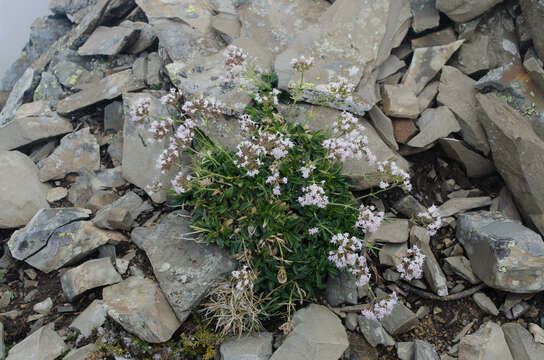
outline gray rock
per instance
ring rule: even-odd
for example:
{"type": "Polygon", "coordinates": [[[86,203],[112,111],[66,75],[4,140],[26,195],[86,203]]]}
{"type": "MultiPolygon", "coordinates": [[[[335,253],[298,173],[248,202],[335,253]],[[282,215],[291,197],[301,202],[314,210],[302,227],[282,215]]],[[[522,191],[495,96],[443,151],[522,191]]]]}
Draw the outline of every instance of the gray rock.
{"type": "Polygon", "coordinates": [[[413,217],[417,217],[419,213],[425,212],[426,208],[417,201],[413,196],[408,194],[395,203],[393,207],[402,214],[409,218],[413,217]]]}
{"type": "Polygon", "coordinates": [[[86,84],[95,80],[95,74],[85,69],[85,68],[74,62],[65,60],[63,59],[57,63],[52,67],[54,75],[63,86],[70,89],[80,87],[86,84]]]}
{"type": "Polygon", "coordinates": [[[42,182],[64,178],[67,174],[78,171],[83,168],[91,171],[100,169],[100,155],[99,146],[95,136],[90,133],[89,128],[84,128],[62,138],[59,147],[48,157],[39,163],[40,170],[39,175],[42,182]]]}
{"type": "Polygon", "coordinates": [[[399,302],[395,305],[394,305],[392,313],[387,315],[380,321],[382,325],[388,333],[394,336],[397,335],[402,334],[411,330],[419,324],[419,320],[416,314],[409,309],[402,303],[399,302]]]}
{"type": "MultiPolygon", "coordinates": [[[[133,219],[135,219],[144,212],[152,210],[153,208],[148,201],[144,201],[141,197],[134,192],[130,191],[122,197],[111,204],[108,208],[118,208],[127,210],[133,219]]],[[[99,212],[97,216],[101,213],[99,212]]]]}
{"type": "Polygon", "coordinates": [[[379,227],[377,231],[369,234],[365,238],[366,241],[376,243],[374,242],[383,243],[404,243],[408,241],[410,224],[408,220],[404,219],[391,219],[391,220],[382,222],[381,226],[379,227]]]}
{"type": "Polygon", "coordinates": [[[499,314],[499,310],[496,307],[492,300],[486,295],[482,292],[478,292],[474,294],[473,294],[472,298],[477,305],[483,310],[487,313],[496,316],[499,314]]]}
{"type": "Polygon", "coordinates": [[[345,319],[344,322],[346,328],[351,331],[355,331],[358,325],[358,315],[355,313],[354,313],[351,312],[347,314],[345,319]]]}
{"type": "Polygon", "coordinates": [[[451,138],[442,138],[439,142],[442,148],[448,157],[455,160],[460,163],[466,171],[467,176],[471,178],[485,177],[492,174],[495,170],[493,163],[489,160],[468,148],[459,140],[451,138]]]}
{"type": "Polygon", "coordinates": [[[369,344],[374,347],[378,345],[391,346],[395,345],[395,341],[385,330],[381,324],[377,320],[369,319],[364,316],[359,316],[358,321],[360,330],[363,335],[369,344]]]}
{"type": "Polygon", "coordinates": [[[111,260],[108,258],[102,258],[98,259],[90,260],[80,265],[65,272],[61,277],[61,283],[64,295],[69,302],[73,302],[78,296],[89,290],[99,287],[119,283],[122,279],[121,277],[112,264],[111,260]]]}
{"type": "Polygon", "coordinates": [[[464,41],[460,40],[447,45],[429,47],[415,49],[412,61],[409,68],[405,74],[403,79],[402,84],[413,91],[418,96],[425,87],[435,76],[442,68],[454,53],[460,48],[464,41]]]}
{"type": "Polygon", "coordinates": [[[161,56],[157,53],[152,53],[147,55],[147,70],[146,83],[151,87],[160,85],[162,81],[161,76],[161,72],[164,66],[164,62],[161,56]]]}
{"type": "Polygon", "coordinates": [[[414,342],[398,342],[397,344],[396,342],[397,356],[398,356],[400,360],[413,360],[414,352],[414,342]]]}
{"type": "Polygon", "coordinates": [[[541,20],[544,15],[544,4],[539,0],[520,0],[520,3],[523,15],[527,22],[531,33],[534,46],[541,59],[544,59],[544,41],[541,33],[542,29],[541,25],[541,20]]]}
{"type": "Polygon", "coordinates": [[[440,15],[435,6],[436,0],[411,0],[411,7],[413,16],[412,25],[413,30],[417,33],[433,28],[438,27],[440,20],[440,15]]]}
{"type": "Polygon", "coordinates": [[[513,306],[510,311],[506,313],[506,315],[507,319],[512,320],[513,320],[517,319],[521,317],[531,309],[531,305],[524,301],[521,301],[521,302],[513,306]]]}
{"type": "Polygon", "coordinates": [[[371,120],[372,124],[383,140],[389,147],[396,151],[398,150],[398,145],[395,139],[393,125],[391,119],[385,115],[379,107],[375,106],[369,111],[369,116],[371,120]]]}
{"type": "Polygon", "coordinates": [[[190,314],[192,310],[207,294],[218,278],[234,270],[236,266],[235,261],[230,258],[225,250],[221,249],[214,245],[207,245],[196,242],[191,228],[189,214],[183,211],[177,211],[167,215],[156,228],[153,233],[143,240],[141,247],[145,250],[161,287],[173,308],[179,320],[183,322],[190,314]]]}
{"type": "Polygon", "coordinates": [[[494,198],[490,208],[490,212],[500,212],[505,216],[514,220],[521,222],[521,215],[520,215],[513,198],[512,195],[505,185],[501,190],[496,198],[494,198]]]}
{"type": "Polygon", "coordinates": [[[450,199],[440,206],[438,209],[441,217],[447,217],[459,214],[468,210],[476,209],[489,206],[492,201],[490,197],[485,196],[483,197],[455,198],[450,199]]]}
{"type": "MultiPolygon", "coordinates": [[[[170,180],[175,176],[177,169],[173,169],[166,174],[162,174],[160,169],[156,168],[155,164],[158,157],[169,144],[167,141],[150,143],[147,140],[149,136],[148,128],[151,120],[144,122],[144,129],[141,129],[138,124],[130,120],[129,114],[131,106],[135,104],[141,99],[150,99],[149,113],[151,119],[169,115],[167,107],[161,104],[159,99],[149,94],[143,93],[136,94],[123,94],[125,120],[123,134],[123,148],[122,171],[123,178],[135,185],[147,191],[153,201],[161,203],[166,201],[166,191],[162,190],[154,193],[150,193],[148,188],[155,180],[159,180],[163,184],[170,184],[170,180]],[[144,172],[140,170],[144,168],[148,170],[144,172]],[[150,168],[149,164],[154,164],[150,168]]],[[[189,160],[184,158],[183,164],[187,164],[189,160]]]]}
{"type": "Polygon", "coordinates": [[[390,55],[380,66],[377,75],[376,80],[379,81],[383,80],[396,73],[401,69],[405,67],[406,63],[402,60],[401,60],[395,55],[390,55]]]}
{"type": "Polygon", "coordinates": [[[436,352],[431,344],[425,341],[416,340],[414,341],[413,350],[414,354],[413,360],[440,360],[440,358],[436,352]]]}
{"type": "Polygon", "coordinates": [[[103,300],[107,310],[108,316],[121,325],[127,331],[150,343],[159,343],[168,341],[181,324],[166,299],[159,287],[153,280],[137,277],[131,277],[117,284],[104,288],[103,293],[103,300]]]}
{"type": "Polygon", "coordinates": [[[418,117],[419,113],[419,103],[415,94],[412,90],[405,86],[397,85],[384,85],[382,95],[383,101],[384,113],[390,116],[414,119],[418,117]]]}
{"type": "Polygon", "coordinates": [[[273,348],[272,350],[273,334],[266,332],[253,335],[248,335],[238,338],[230,338],[226,340],[221,344],[220,349],[221,360],[267,360],[272,356],[273,348]]]}
{"type": "Polygon", "coordinates": [[[355,277],[350,273],[344,271],[336,276],[329,276],[327,283],[326,295],[327,301],[330,305],[335,307],[344,304],[350,304],[354,305],[358,303],[358,295],[356,281],[355,277]]]}
{"type": "Polygon", "coordinates": [[[539,326],[537,324],[531,323],[528,325],[528,329],[531,334],[533,334],[535,342],[539,343],[540,344],[544,344],[544,329],[543,329],[539,326]]]}
{"type": "Polygon", "coordinates": [[[57,111],[61,114],[68,114],[104,100],[111,100],[127,92],[134,91],[141,89],[145,86],[143,82],[137,81],[132,74],[132,70],[128,69],[109,76],[83,90],[60,101],[57,105],[57,111]]]}
{"type": "Polygon", "coordinates": [[[419,226],[413,226],[410,232],[410,244],[419,248],[425,256],[423,267],[424,276],[433,291],[440,296],[447,296],[448,294],[447,280],[430,246],[430,237],[426,229],[419,226]]]}
{"type": "Polygon", "coordinates": [[[469,21],[479,16],[494,6],[503,1],[504,0],[455,0],[451,1],[441,0],[437,0],[436,5],[437,9],[446,14],[453,21],[461,23],[469,21]]]}
{"type": "Polygon", "coordinates": [[[185,1],[175,2],[147,0],[136,0],[137,5],[144,11],[148,19],[153,20],[159,18],[174,18],[191,26],[203,34],[210,31],[210,23],[214,8],[204,3],[196,3],[188,10],[189,3],[185,1]]]}
{"type": "Polygon", "coordinates": [[[412,50],[413,49],[447,45],[456,41],[457,39],[457,35],[451,26],[442,30],[434,31],[418,38],[413,39],[410,41],[412,50]]]}
{"type": "Polygon", "coordinates": [[[384,244],[379,252],[379,260],[381,265],[386,265],[395,267],[402,263],[403,259],[407,254],[407,246],[406,242],[401,244],[384,244]]]}
{"type": "Polygon", "coordinates": [[[123,113],[123,106],[122,102],[118,101],[113,101],[113,102],[105,106],[104,111],[104,131],[108,132],[109,131],[116,132],[122,130],[124,122],[123,113]]]}
{"type": "Polygon", "coordinates": [[[420,132],[406,144],[413,147],[425,147],[444,137],[461,130],[460,126],[454,114],[445,106],[443,106],[436,108],[428,109],[423,112],[417,122],[420,132]]]}
{"type": "Polygon", "coordinates": [[[239,18],[239,16],[225,13],[221,13],[211,18],[211,25],[214,30],[221,34],[221,36],[226,43],[231,44],[233,40],[240,36],[241,28],[241,24],[239,18]]]}
{"type": "Polygon", "coordinates": [[[134,220],[132,216],[128,210],[121,208],[111,207],[107,207],[100,210],[97,214],[93,220],[93,224],[102,229],[130,231],[132,227],[134,220]]]}
{"type": "Polygon", "coordinates": [[[24,226],[40,209],[49,207],[46,200],[48,187],[39,181],[38,173],[38,169],[32,161],[25,155],[17,151],[0,151],[0,189],[0,202],[2,205],[0,208],[0,228],[13,228],[24,226]]]}
{"type": "Polygon", "coordinates": [[[476,93],[474,86],[476,82],[455,68],[450,66],[444,66],[442,72],[437,100],[441,104],[446,105],[457,117],[461,130],[462,137],[470,146],[486,155],[488,154],[490,150],[488,141],[483,128],[478,118],[478,103],[475,97],[476,93]]]}
{"type": "Polygon", "coordinates": [[[83,56],[96,55],[116,55],[124,51],[123,50],[132,45],[141,32],[133,28],[122,26],[114,27],[98,26],[86,41],[84,45],[79,48],[78,53],[83,56]]]}
{"type": "Polygon", "coordinates": [[[9,95],[9,96],[0,113],[0,126],[4,126],[12,121],[18,108],[21,106],[26,95],[31,93],[33,89],[33,83],[35,79],[36,75],[35,71],[31,68],[28,68],[15,84],[9,95]]]}
{"type": "Polygon", "coordinates": [[[320,305],[312,304],[307,307],[296,312],[293,317],[293,324],[294,328],[290,334],[279,348],[275,351],[270,360],[335,360],[339,359],[347,348],[349,344],[346,332],[340,320],[337,316],[330,311],[325,307],[320,305]]]}
{"type": "Polygon", "coordinates": [[[13,120],[0,128],[0,150],[12,150],[32,143],[35,141],[68,133],[72,131],[72,126],[69,120],[60,116],[51,110],[49,104],[44,101],[35,101],[37,102],[28,103],[19,107],[14,116],[13,120]]]}
{"type": "Polygon", "coordinates": [[[4,342],[5,334],[4,327],[2,323],[0,321],[0,354],[6,354],[6,347],[4,342]]]}
{"type": "Polygon", "coordinates": [[[536,134],[526,119],[494,95],[476,95],[483,111],[481,121],[488,135],[492,151],[495,166],[519,205],[522,214],[532,221],[540,231],[544,233],[544,184],[538,180],[544,173],[544,167],[540,166],[544,163],[544,142],[536,134]]]}
{"type": "Polygon", "coordinates": [[[138,54],[149,48],[151,46],[156,42],[157,38],[152,26],[150,24],[143,22],[133,22],[128,20],[124,20],[120,25],[120,27],[125,27],[131,29],[137,30],[139,33],[137,37],[129,47],[125,49],[127,53],[132,54],[138,54]]]}
{"type": "Polygon", "coordinates": [[[33,311],[34,311],[40,314],[45,315],[49,314],[53,306],[53,302],[51,298],[49,296],[47,299],[41,302],[37,303],[33,306],[33,311]]]}
{"type": "Polygon", "coordinates": [[[98,0],[51,0],[49,4],[49,8],[54,14],[63,15],[67,16],[70,20],[76,23],[80,22],[85,13],[84,9],[90,6],[95,4],[98,0]]]}
{"type": "Polygon", "coordinates": [[[27,360],[31,359],[40,360],[53,360],[55,359],[68,349],[68,348],[60,336],[53,330],[53,326],[51,324],[42,327],[30,335],[10,349],[6,360],[27,360]]]}
{"type": "Polygon", "coordinates": [[[477,284],[481,282],[474,274],[469,260],[463,256],[453,256],[444,259],[446,264],[448,264],[452,272],[473,284],[473,285],[477,284]]]}
{"type": "Polygon", "coordinates": [[[14,232],[9,241],[9,246],[12,256],[18,260],[25,261],[32,266],[44,272],[48,273],[83,258],[102,245],[109,243],[117,243],[127,240],[121,234],[96,228],[89,221],[82,221],[89,217],[89,210],[73,208],[58,208],[56,209],[42,209],[35,215],[25,228],[14,232]]]}
{"type": "Polygon", "coordinates": [[[523,63],[523,65],[526,70],[534,83],[538,86],[540,90],[544,92],[544,70],[538,59],[532,57],[528,57],[523,63]]]}
{"type": "Polygon", "coordinates": [[[64,360],[86,360],[91,353],[96,353],[99,349],[97,345],[93,343],[92,343],[76,349],[71,350],[63,359],[64,360]]]}
{"type": "Polygon", "coordinates": [[[76,317],[70,325],[70,328],[76,329],[78,331],[85,337],[92,335],[94,329],[101,327],[104,323],[107,315],[107,310],[102,300],[94,300],[87,308],[76,317]]]}
{"type": "Polygon", "coordinates": [[[435,99],[438,93],[439,85],[439,81],[432,81],[424,88],[417,98],[419,106],[420,113],[422,113],[431,106],[435,99]]]}
{"type": "Polygon", "coordinates": [[[481,326],[476,332],[461,339],[459,346],[459,353],[458,355],[460,359],[498,360],[496,359],[507,360],[514,360],[507,345],[504,334],[500,326],[495,323],[488,321],[481,326]]]}
{"type": "Polygon", "coordinates": [[[468,214],[459,216],[456,231],[457,240],[463,245],[471,262],[474,274],[490,287],[514,293],[529,293],[541,291],[544,287],[544,273],[542,269],[544,265],[544,243],[541,236],[513,220],[508,219],[497,213],[490,214],[485,212],[468,214]]]}
{"type": "Polygon", "coordinates": [[[36,101],[44,100],[52,104],[56,104],[61,98],[65,97],[66,94],[60,85],[56,77],[52,73],[48,72],[41,72],[41,79],[39,84],[34,92],[33,100],[36,101]]]}

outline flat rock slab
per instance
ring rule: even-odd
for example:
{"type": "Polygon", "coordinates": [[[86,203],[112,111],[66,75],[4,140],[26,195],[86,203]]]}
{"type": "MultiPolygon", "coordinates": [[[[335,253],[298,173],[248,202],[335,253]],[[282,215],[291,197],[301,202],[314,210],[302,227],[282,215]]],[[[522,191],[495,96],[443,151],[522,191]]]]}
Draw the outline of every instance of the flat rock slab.
{"type": "Polygon", "coordinates": [[[337,275],[330,275],[327,281],[326,295],[327,301],[331,306],[338,306],[342,304],[347,304],[356,305],[358,302],[358,289],[355,278],[350,272],[343,271],[337,275]]]}
{"type": "Polygon", "coordinates": [[[97,345],[93,343],[92,343],[76,349],[71,350],[63,359],[64,360],[86,360],[90,354],[95,354],[99,349],[97,345]]]}
{"type": "Polygon", "coordinates": [[[495,170],[493,162],[468,148],[459,140],[451,138],[442,138],[439,142],[442,148],[448,157],[455,160],[461,164],[465,170],[468,177],[471,178],[477,178],[491,175],[495,170]]]}
{"type": "Polygon", "coordinates": [[[249,335],[238,338],[230,338],[223,342],[220,348],[221,360],[239,360],[243,359],[252,360],[268,360],[272,355],[273,350],[272,345],[274,339],[272,333],[264,332],[253,335],[249,335]]]}
{"type": "Polygon", "coordinates": [[[504,334],[500,326],[495,323],[488,321],[481,326],[476,332],[461,339],[459,346],[459,359],[496,360],[514,360],[511,354],[505,339],[504,334]]]}
{"type": "Polygon", "coordinates": [[[382,325],[387,331],[390,335],[398,335],[409,331],[417,326],[419,322],[417,315],[409,309],[403,304],[399,302],[395,305],[394,305],[392,313],[388,314],[380,321],[382,325]]]}
{"type": "Polygon", "coordinates": [[[114,27],[98,26],[87,40],[84,45],[79,48],[78,53],[83,56],[96,55],[116,55],[120,53],[134,42],[139,35],[141,30],[122,26],[114,27]]]}
{"type": "Polygon", "coordinates": [[[141,246],[147,254],[160,285],[181,323],[189,316],[193,308],[206,296],[208,292],[220,277],[233,271],[236,267],[236,262],[229,257],[226,251],[214,245],[198,242],[194,235],[189,235],[194,232],[190,227],[190,215],[184,211],[176,211],[166,216],[153,232],[143,240],[141,246]]]}
{"type": "Polygon", "coordinates": [[[490,287],[514,293],[530,293],[542,291],[544,287],[544,243],[541,236],[513,220],[506,218],[499,213],[491,213],[482,212],[463,215],[458,216],[456,231],[456,238],[463,245],[470,260],[474,274],[490,287]]]}
{"type": "Polygon", "coordinates": [[[15,114],[13,120],[0,128],[0,150],[11,150],[31,143],[35,141],[68,133],[72,131],[72,126],[69,120],[60,116],[51,110],[50,106],[44,101],[38,101],[22,105],[15,114]]]}
{"type": "Polygon", "coordinates": [[[168,0],[136,0],[136,2],[140,8],[144,11],[148,19],[165,18],[172,18],[180,20],[188,24],[203,33],[210,31],[210,26],[211,18],[215,9],[209,2],[204,2],[189,0],[170,1],[168,0]]]}
{"type": "Polygon", "coordinates": [[[33,333],[10,349],[6,360],[53,360],[55,359],[68,349],[68,348],[60,336],[53,330],[53,326],[46,325],[33,333]]]}
{"type": "Polygon", "coordinates": [[[473,285],[477,284],[481,282],[473,272],[471,267],[470,260],[463,256],[453,256],[444,259],[445,264],[449,265],[452,272],[473,284],[473,285]]]}
{"type": "Polygon", "coordinates": [[[447,217],[455,215],[470,210],[490,206],[493,200],[489,197],[483,196],[485,197],[456,198],[454,198],[447,201],[438,208],[441,217],[447,217]]]}
{"type": "Polygon", "coordinates": [[[413,226],[410,233],[410,244],[419,248],[425,256],[423,267],[424,276],[433,291],[440,296],[447,296],[448,294],[447,280],[443,271],[430,246],[430,236],[425,228],[418,226],[413,226]]]}
{"type": "Polygon", "coordinates": [[[131,277],[117,284],[104,288],[103,293],[103,301],[107,308],[108,315],[119,324],[127,331],[150,343],[161,343],[169,340],[173,334],[179,327],[181,323],[176,316],[158,285],[153,280],[137,277],[131,277]]]}
{"type": "Polygon", "coordinates": [[[107,310],[102,300],[94,300],[85,310],[78,315],[70,325],[70,328],[76,329],[78,331],[85,337],[92,335],[94,329],[101,327],[104,323],[107,315],[107,310]]]}
{"type": "Polygon", "coordinates": [[[461,129],[455,116],[446,106],[439,106],[441,107],[424,110],[417,122],[420,132],[406,144],[413,147],[423,148],[442,138],[446,137],[452,133],[460,131],[461,129]]]}
{"type": "Polygon", "coordinates": [[[112,264],[111,259],[107,257],[91,260],[90,260],[80,265],[65,272],[61,278],[61,283],[64,295],[67,300],[71,302],[86,291],[99,287],[114,284],[120,282],[122,278],[112,264]]]}
{"type": "Polygon", "coordinates": [[[451,19],[456,22],[462,23],[467,22],[479,16],[494,6],[502,2],[504,0],[437,0],[436,5],[437,9],[446,14],[451,19]]]}
{"type": "Polygon", "coordinates": [[[384,113],[390,116],[413,119],[417,118],[419,114],[419,103],[414,91],[407,87],[399,85],[384,85],[382,93],[384,113]]]}
{"type": "Polygon", "coordinates": [[[325,307],[321,305],[312,304],[307,307],[296,312],[293,317],[293,324],[294,328],[290,334],[283,343],[274,353],[270,360],[336,360],[340,358],[349,345],[347,334],[339,318],[333,313],[325,307]]]}
{"type": "Polygon", "coordinates": [[[4,126],[10,122],[11,122],[17,110],[23,102],[25,95],[31,91],[33,82],[36,75],[34,70],[30,67],[29,67],[15,84],[15,85],[11,91],[7,100],[0,113],[0,126],[4,126]]]}
{"type": "Polygon", "coordinates": [[[440,20],[440,15],[435,5],[436,0],[411,0],[411,7],[413,15],[412,27],[416,33],[419,33],[432,28],[438,27],[440,20]]]}
{"type": "Polygon", "coordinates": [[[131,68],[109,76],[90,86],[81,91],[62,100],[57,105],[57,109],[58,113],[66,115],[104,100],[111,100],[127,92],[136,91],[145,87],[144,82],[136,79],[133,75],[131,68]]]}
{"type": "Polygon", "coordinates": [[[365,238],[366,241],[374,243],[376,242],[383,243],[404,243],[408,241],[410,226],[409,220],[403,219],[391,219],[391,220],[383,222],[376,232],[371,233],[367,236],[365,238]]]}
{"type": "Polygon", "coordinates": [[[89,128],[84,128],[76,132],[68,135],[61,139],[61,143],[50,156],[40,162],[38,165],[40,169],[40,180],[43,182],[51,180],[61,179],[69,173],[76,172],[83,168],[91,171],[100,169],[100,149],[96,137],[90,133],[89,128]]]}
{"type": "Polygon", "coordinates": [[[395,344],[394,340],[387,332],[380,323],[379,321],[373,319],[369,319],[363,316],[358,316],[358,322],[360,330],[366,340],[372,347],[376,347],[377,345],[392,346],[395,344]]]}
{"type": "Polygon", "coordinates": [[[535,340],[530,332],[518,323],[514,322],[512,323],[507,323],[502,325],[503,332],[511,353],[514,360],[520,359],[535,360],[542,358],[544,351],[544,345],[535,342],[535,340]]]}
{"type": "Polygon", "coordinates": [[[0,228],[13,228],[24,226],[40,209],[50,207],[46,200],[49,187],[39,181],[39,171],[33,161],[25,155],[17,151],[0,151],[0,202],[2,205],[0,208],[0,228]]]}

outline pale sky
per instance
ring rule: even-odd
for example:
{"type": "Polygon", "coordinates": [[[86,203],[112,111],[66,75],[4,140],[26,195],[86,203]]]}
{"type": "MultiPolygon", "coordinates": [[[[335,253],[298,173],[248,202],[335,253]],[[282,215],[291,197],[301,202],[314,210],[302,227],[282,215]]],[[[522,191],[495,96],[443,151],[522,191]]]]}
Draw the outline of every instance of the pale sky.
{"type": "Polygon", "coordinates": [[[49,0],[0,0],[0,42],[1,46],[0,55],[0,79],[9,65],[20,55],[21,51],[28,40],[31,24],[35,18],[51,14],[48,9],[49,0]]]}

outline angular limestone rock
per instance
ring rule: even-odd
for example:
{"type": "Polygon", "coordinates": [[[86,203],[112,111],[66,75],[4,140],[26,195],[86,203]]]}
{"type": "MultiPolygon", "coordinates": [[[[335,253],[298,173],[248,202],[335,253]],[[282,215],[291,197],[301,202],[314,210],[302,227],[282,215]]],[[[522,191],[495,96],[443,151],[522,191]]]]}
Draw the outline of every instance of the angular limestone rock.
{"type": "Polygon", "coordinates": [[[476,153],[465,146],[462,141],[451,138],[443,138],[438,141],[448,157],[455,160],[460,163],[466,171],[467,176],[471,178],[485,177],[492,174],[495,170],[493,162],[476,153]]]}
{"type": "Polygon", "coordinates": [[[84,45],[79,48],[78,53],[83,56],[96,55],[116,55],[120,53],[132,44],[140,34],[140,31],[132,28],[122,26],[114,27],[98,26],[87,40],[84,45]]]}
{"type": "Polygon", "coordinates": [[[11,91],[7,100],[0,113],[0,126],[4,126],[10,122],[11,122],[17,110],[23,102],[23,100],[26,94],[32,91],[32,85],[37,74],[35,72],[30,66],[15,84],[15,85],[11,91]]]}
{"type": "Polygon", "coordinates": [[[492,201],[490,197],[483,196],[485,197],[456,198],[453,198],[447,201],[438,208],[441,217],[447,217],[459,214],[468,210],[476,209],[489,206],[492,201]]]}
{"type": "Polygon", "coordinates": [[[476,332],[461,339],[459,346],[459,359],[499,360],[514,360],[507,345],[504,334],[500,326],[495,323],[488,321],[481,326],[476,332]]]}
{"type": "Polygon", "coordinates": [[[273,334],[266,332],[258,333],[254,335],[247,335],[240,338],[230,338],[223,342],[220,348],[221,360],[238,360],[242,359],[259,360],[268,360],[271,356],[273,351],[272,346],[273,338],[273,334]]]}
{"type": "Polygon", "coordinates": [[[40,328],[10,349],[6,360],[27,360],[31,359],[42,360],[53,360],[60,356],[68,348],[62,339],[53,329],[53,323],[40,328]]]}
{"type": "Polygon", "coordinates": [[[426,229],[419,226],[415,226],[411,228],[410,237],[410,244],[419,248],[425,256],[423,267],[424,276],[433,291],[440,296],[447,296],[448,294],[447,280],[445,275],[441,268],[439,263],[433,253],[430,244],[430,237],[426,229]]]}
{"type": "Polygon", "coordinates": [[[504,0],[437,0],[436,5],[437,9],[446,14],[451,19],[456,22],[462,23],[467,22],[479,16],[494,6],[502,2],[504,0]]]}
{"type": "Polygon", "coordinates": [[[446,137],[451,134],[461,130],[460,126],[454,114],[445,106],[443,106],[436,108],[428,109],[423,112],[417,122],[420,132],[407,143],[408,146],[422,148],[427,146],[442,138],[446,137]]]}
{"type": "Polygon", "coordinates": [[[80,265],[65,272],[61,278],[61,284],[66,299],[71,302],[77,297],[86,291],[98,287],[114,284],[120,282],[122,278],[113,266],[110,258],[106,257],[87,261],[80,265]]]}
{"type": "Polygon", "coordinates": [[[71,324],[70,327],[80,332],[83,336],[87,337],[93,334],[93,330],[100,327],[104,324],[107,314],[107,310],[102,300],[94,300],[88,307],[77,316],[71,324]]]}
{"type": "Polygon", "coordinates": [[[414,119],[418,117],[419,113],[419,103],[415,93],[407,87],[399,85],[384,85],[382,93],[384,113],[390,116],[414,119]]]}

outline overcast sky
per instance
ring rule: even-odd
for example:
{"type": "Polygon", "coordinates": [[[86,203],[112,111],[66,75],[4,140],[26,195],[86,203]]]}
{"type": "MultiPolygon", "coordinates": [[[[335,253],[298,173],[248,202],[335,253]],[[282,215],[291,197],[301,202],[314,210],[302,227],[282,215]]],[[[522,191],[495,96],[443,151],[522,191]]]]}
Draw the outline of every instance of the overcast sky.
{"type": "Polygon", "coordinates": [[[48,5],[50,0],[0,0],[0,42],[1,46],[0,55],[0,79],[7,68],[20,54],[23,47],[28,40],[31,22],[37,17],[45,16],[49,14],[48,5]]]}

